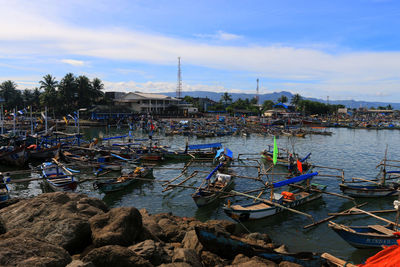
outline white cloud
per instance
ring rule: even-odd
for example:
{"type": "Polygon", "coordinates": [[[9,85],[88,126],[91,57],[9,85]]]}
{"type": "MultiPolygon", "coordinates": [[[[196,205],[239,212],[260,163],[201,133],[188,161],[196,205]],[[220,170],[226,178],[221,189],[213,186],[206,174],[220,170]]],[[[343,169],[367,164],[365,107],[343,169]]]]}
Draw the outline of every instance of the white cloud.
{"type": "MultiPolygon", "coordinates": [[[[306,48],[277,45],[260,46],[255,45],[235,46],[210,44],[204,41],[184,39],[117,28],[86,28],[82,26],[73,26],[62,21],[53,9],[50,16],[43,16],[43,10],[39,9],[40,5],[35,4],[23,9],[18,1],[8,1],[2,4],[2,14],[0,22],[5,27],[0,27],[0,54],[18,57],[36,55],[70,57],[91,57],[99,59],[118,60],[176,66],[176,57],[181,56],[184,64],[226,70],[255,73],[263,80],[280,80],[268,84],[269,88],[282,88],[301,93],[307,95],[313,93],[315,97],[329,95],[333,98],[351,94],[357,97],[364,95],[376,95],[378,89],[384,94],[392,95],[399,87],[400,52],[364,52],[328,53],[314,44],[306,48]]],[[[133,87],[174,91],[176,87],[176,83],[150,82],[145,84],[128,84],[133,87]]],[[[242,36],[219,31],[209,37],[221,40],[235,40],[242,36]]],[[[86,65],[84,61],[63,58],[62,62],[76,66],[86,65]]],[[[226,90],[224,86],[192,85],[189,88],[212,88],[212,90],[226,90]]]]}
{"type": "Polygon", "coordinates": [[[201,38],[216,39],[214,40],[228,41],[240,39],[243,38],[241,37],[243,36],[230,33],[225,32],[220,30],[221,31],[218,31],[214,34],[195,34],[194,36],[201,38]]]}
{"type": "Polygon", "coordinates": [[[74,66],[84,66],[86,63],[84,61],[71,59],[62,59],[61,62],[74,66]]]}

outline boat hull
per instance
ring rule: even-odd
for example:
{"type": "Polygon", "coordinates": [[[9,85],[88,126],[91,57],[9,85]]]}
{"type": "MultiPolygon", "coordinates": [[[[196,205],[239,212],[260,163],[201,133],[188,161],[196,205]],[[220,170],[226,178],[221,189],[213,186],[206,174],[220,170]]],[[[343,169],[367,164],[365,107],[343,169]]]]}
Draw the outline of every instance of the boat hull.
{"type": "Polygon", "coordinates": [[[330,226],[339,236],[352,246],[356,248],[381,248],[383,245],[388,246],[397,244],[397,240],[399,240],[400,236],[394,236],[396,235],[389,236],[385,236],[377,234],[367,234],[364,232],[368,231],[368,227],[348,227],[356,232],[350,232],[345,230],[330,226]]]}
{"type": "Polygon", "coordinates": [[[395,196],[399,194],[399,192],[397,188],[391,187],[386,187],[377,185],[367,186],[362,186],[350,185],[340,184],[339,186],[341,191],[345,194],[350,196],[353,197],[382,197],[395,196]]]}

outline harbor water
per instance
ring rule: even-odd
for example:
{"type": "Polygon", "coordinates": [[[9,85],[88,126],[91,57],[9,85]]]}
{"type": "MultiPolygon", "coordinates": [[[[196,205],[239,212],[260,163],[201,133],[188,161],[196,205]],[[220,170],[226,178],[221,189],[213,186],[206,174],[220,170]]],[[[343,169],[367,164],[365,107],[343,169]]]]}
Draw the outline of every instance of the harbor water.
{"type": "MultiPolygon", "coordinates": [[[[386,146],[388,146],[387,159],[400,160],[400,130],[371,130],[336,128],[332,128],[333,136],[317,135],[309,135],[304,138],[293,138],[281,137],[277,139],[278,146],[295,152],[303,156],[311,152],[310,162],[316,165],[333,167],[343,169],[347,180],[352,177],[375,178],[379,172],[378,164],[384,158],[386,146]]],[[[176,215],[181,216],[194,217],[203,221],[209,219],[222,219],[231,220],[223,212],[222,207],[226,199],[207,207],[197,208],[191,197],[194,189],[177,188],[162,193],[164,188],[158,180],[169,180],[179,175],[185,163],[170,163],[161,165],[154,169],[155,180],[151,182],[144,182],[114,193],[106,195],[95,190],[91,182],[82,183],[78,187],[77,192],[83,193],[102,199],[112,207],[133,206],[139,209],[145,208],[151,213],[171,212],[176,215]]],[[[251,231],[257,231],[269,234],[275,243],[285,243],[291,251],[304,251],[327,252],[352,262],[359,263],[377,250],[362,250],[353,248],[344,241],[324,223],[313,228],[303,229],[303,226],[311,223],[310,218],[289,212],[283,212],[279,215],[266,219],[244,224],[244,227],[251,231]]],[[[273,143],[273,138],[253,134],[247,137],[237,136],[229,136],[201,139],[194,137],[188,137],[189,144],[195,144],[219,142],[234,152],[235,158],[240,154],[253,153],[259,153],[273,143]]],[[[329,212],[339,212],[355,205],[351,200],[328,195],[325,195],[320,199],[297,208],[303,212],[310,214],[317,220],[327,217],[329,212]]],[[[48,191],[41,180],[10,184],[11,197],[29,197],[48,191]]],[[[238,175],[253,177],[257,176],[256,160],[261,155],[243,155],[244,162],[236,161],[231,169],[238,175]],[[248,167],[235,167],[235,165],[248,165],[248,167]]],[[[369,202],[363,209],[368,210],[393,209],[393,198],[371,199],[356,199],[357,203],[369,202]]],[[[351,225],[383,224],[373,219],[362,215],[337,217],[335,222],[351,225]]],[[[162,145],[168,145],[172,149],[185,147],[186,136],[165,136],[154,134],[153,139],[159,138],[162,145]]],[[[248,179],[235,179],[235,190],[243,192],[262,187],[261,182],[248,179]]],[[[340,179],[333,177],[316,177],[313,182],[327,185],[330,192],[340,193],[339,187],[340,179]]],[[[89,139],[99,136],[104,136],[106,131],[102,128],[89,128],[84,130],[84,138],[89,139]]],[[[211,171],[211,165],[207,163],[198,163],[190,165],[184,177],[189,176],[194,170],[211,171]]],[[[201,172],[184,184],[198,187],[207,174],[201,172]]],[[[107,131],[108,135],[126,134],[127,130],[118,129],[107,131]]],[[[339,171],[318,169],[322,173],[340,175],[339,171]]],[[[19,178],[40,177],[38,173],[17,177],[19,178]]],[[[134,137],[141,138],[146,137],[145,133],[136,132],[134,137]]],[[[250,200],[233,198],[232,201],[250,202],[250,200]]],[[[395,214],[390,214],[382,216],[394,220],[395,214]]],[[[3,172],[7,167],[1,167],[3,172]]],[[[90,177],[89,174],[81,177],[90,177]]]]}

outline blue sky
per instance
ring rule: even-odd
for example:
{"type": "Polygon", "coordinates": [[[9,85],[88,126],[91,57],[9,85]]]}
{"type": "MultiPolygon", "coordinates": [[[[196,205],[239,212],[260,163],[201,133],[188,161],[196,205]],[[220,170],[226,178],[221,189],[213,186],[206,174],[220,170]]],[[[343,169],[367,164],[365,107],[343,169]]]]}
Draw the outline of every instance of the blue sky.
{"type": "Polygon", "coordinates": [[[0,81],[14,80],[20,89],[34,88],[45,74],[52,74],[59,80],[68,72],[93,78],[98,76],[104,83],[107,90],[124,91],[164,92],[176,90],[177,68],[177,56],[182,57],[182,74],[184,90],[199,90],[255,93],[256,79],[260,79],[260,94],[284,90],[310,97],[359,100],[400,102],[400,2],[394,0],[310,1],[217,1],[153,1],[149,0],[143,1],[52,1],[48,0],[28,1],[0,1],[2,14],[0,19],[0,81]]]}

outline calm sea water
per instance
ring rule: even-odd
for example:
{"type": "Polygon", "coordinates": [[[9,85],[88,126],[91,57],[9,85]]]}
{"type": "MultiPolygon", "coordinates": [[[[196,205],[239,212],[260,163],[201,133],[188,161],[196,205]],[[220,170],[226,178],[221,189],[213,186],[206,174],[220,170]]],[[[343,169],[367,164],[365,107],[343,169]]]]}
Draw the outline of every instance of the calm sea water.
{"type": "MultiPolygon", "coordinates": [[[[357,177],[374,178],[380,171],[375,167],[383,158],[388,144],[388,159],[400,159],[400,131],[394,130],[375,130],[331,129],[333,136],[314,135],[303,138],[289,139],[285,137],[277,139],[278,146],[295,151],[301,155],[305,155],[311,152],[311,162],[317,165],[334,167],[344,169],[346,178],[357,177]]],[[[246,223],[245,227],[252,231],[264,232],[270,235],[276,243],[284,243],[293,251],[306,251],[327,252],[347,260],[359,263],[368,256],[374,254],[377,250],[359,250],[350,246],[328,227],[326,223],[310,229],[304,230],[302,226],[312,223],[309,219],[301,215],[288,212],[283,212],[277,216],[256,222],[246,223]]],[[[195,217],[200,220],[215,219],[229,219],[221,209],[224,200],[209,207],[198,209],[191,198],[192,189],[175,189],[163,193],[162,183],[156,181],[141,183],[125,190],[108,195],[101,194],[94,190],[91,183],[83,183],[78,187],[77,191],[102,199],[112,207],[129,206],[134,206],[140,209],[145,208],[151,213],[172,212],[176,215],[182,216],[195,217]]],[[[236,158],[239,153],[258,153],[273,142],[271,137],[264,137],[256,135],[252,135],[248,137],[223,137],[197,140],[196,137],[189,137],[189,144],[220,142],[233,151],[236,158]]],[[[317,220],[327,217],[327,212],[338,212],[353,206],[351,201],[333,196],[325,195],[319,200],[302,206],[298,209],[309,214],[317,220]]],[[[37,195],[48,190],[41,180],[11,185],[12,196],[30,196],[37,195]]],[[[166,180],[178,176],[185,163],[174,163],[166,165],[154,170],[154,176],[156,180],[166,180]],[[172,169],[161,169],[165,167],[172,169]]],[[[358,199],[357,203],[369,202],[364,210],[392,209],[394,197],[383,199],[358,199]]],[[[334,220],[335,222],[356,225],[363,225],[380,223],[373,219],[363,216],[345,216],[334,220]]],[[[235,191],[247,191],[261,186],[260,182],[240,178],[235,180],[235,191]]],[[[328,191],[340,193],[339,186],[339,178],[331,178],[316,177],[314,181],[328,186],[328,191]]],[[[161,143],[175,148],[184,147],[185,138],[181,136],[166,137],[160,136],[153,137],[162,139],[161,143]]],[[[233,169],[238,175],[257,176],[257,169],[252,167],[234,167],[233,169]]],[[[84,130],[86,138],[97,137],[99,134],[105,136],[105,129],[93,128],[84,130]]],[[[195,170],[210,171],[212,167],[208,164],[194,164],[188,169],[187,176],[195,170]]],[[[194,186],[199,185],[206,174],[199,174],[184,184],[194,186]]],[[[126,133],[126,130],[113,129],[110,135],[126,133]]],[[[235,162],[236,165],[256,165],[250,161],[235,162]]],[[[333,174],[340,173],[324,170],[320,173],[333,174]]],[[[134,133],[138,138],[147,136],[140,133],[134,133]]],[[[38,177],[38,174],[31,173],[30,177],[38,177]]],[[[387,218],[394,220],[394,215],[388,215],[387,218]]],[[[251,158],[258,158],[258,156],[243,156],[251,158]]],[[[29,178],[27,175],[20,178],[29,178]]],[[[246,203],[250,200],[241,200],[246,203]]]]}

